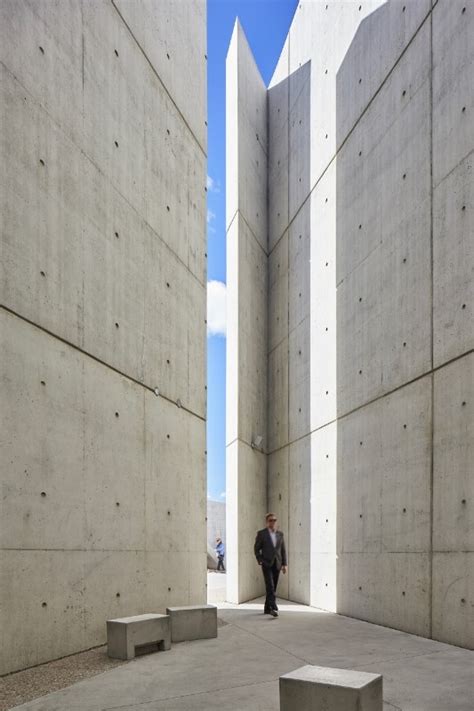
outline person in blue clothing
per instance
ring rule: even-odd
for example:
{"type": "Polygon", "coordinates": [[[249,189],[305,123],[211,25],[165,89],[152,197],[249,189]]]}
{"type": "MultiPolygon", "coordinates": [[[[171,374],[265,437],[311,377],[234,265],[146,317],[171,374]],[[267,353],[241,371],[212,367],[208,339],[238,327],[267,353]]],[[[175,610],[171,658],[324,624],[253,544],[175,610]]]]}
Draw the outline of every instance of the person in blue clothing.
{"type": "Polygon", "coordinates": [[[224,562],[225,550],[224,545],[221,538],[217,536],[216,541],[216,553],[218,558],[218,562],[217,571],[221,571],[225,572],[224,562]]]}

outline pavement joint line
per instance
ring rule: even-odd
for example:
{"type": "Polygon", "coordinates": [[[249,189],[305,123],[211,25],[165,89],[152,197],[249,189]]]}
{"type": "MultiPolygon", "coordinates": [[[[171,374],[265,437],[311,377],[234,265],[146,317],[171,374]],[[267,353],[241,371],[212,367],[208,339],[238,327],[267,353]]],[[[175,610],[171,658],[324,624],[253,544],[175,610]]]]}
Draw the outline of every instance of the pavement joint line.
{"type": "Polygon", "coordinates": [[[100,711],[115,711],[118,709],[129,709],[138,708],[145,705],[156,702],[165,702],[178,699],[191,697],[208,694],[212,694],[243,688],[257,686],[277,682],[280,676],[274,677],[274,678],[232,686],[223,687],[218,689],[214,688],[207,690],[174,696],[156,698],[130,705],[130,704],[108,707],[103,707],[100,711]]]}
{"type": "Polygon", "coordinates": [[[263,637],[247,629],[242,627],[234,622],[229,622],[228,624],[235,627],[240,630],[258,639],[298,660],[307,664],[311,664],[311,662],[302,657],[298,657],[298,656],[263,637]]]}

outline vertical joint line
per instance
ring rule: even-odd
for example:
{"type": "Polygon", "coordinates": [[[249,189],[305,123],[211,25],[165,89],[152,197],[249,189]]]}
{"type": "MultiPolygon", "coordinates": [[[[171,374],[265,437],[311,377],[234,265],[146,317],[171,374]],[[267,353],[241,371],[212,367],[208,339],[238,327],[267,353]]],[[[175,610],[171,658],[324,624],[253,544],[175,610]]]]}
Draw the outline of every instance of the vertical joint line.
{"type": "Polygon", "coordinates": [[[433,635],[433,548],[434,508],[434,416],[435,412],[434,403],[434,381],[435,375],[433,371],[434,365],[434,267],[433,240],[433,10],[431,7],[430,16],[430,105],[429,109],[430,113],[429,123],[430,137],[430,258],[431,315],[431,339],[430,343],[431,349],[431,426],[430,430],[431,444],[430,478],[430,535],[429,568],[430,577],[429,584],[430,588],[429,603],[429,635],[431,639],[433,635]]]}

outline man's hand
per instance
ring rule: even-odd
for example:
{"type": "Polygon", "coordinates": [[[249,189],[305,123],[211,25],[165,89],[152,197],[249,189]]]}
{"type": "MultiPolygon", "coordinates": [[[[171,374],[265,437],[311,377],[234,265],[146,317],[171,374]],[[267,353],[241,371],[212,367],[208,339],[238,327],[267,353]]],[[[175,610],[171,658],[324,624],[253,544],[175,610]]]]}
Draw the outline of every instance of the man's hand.
{"type": "Polygon", "coordinates": [[[287,565],[283,565],[282,568],[283,575],[284,574],[286,574],[287,570],[287,565]]]}

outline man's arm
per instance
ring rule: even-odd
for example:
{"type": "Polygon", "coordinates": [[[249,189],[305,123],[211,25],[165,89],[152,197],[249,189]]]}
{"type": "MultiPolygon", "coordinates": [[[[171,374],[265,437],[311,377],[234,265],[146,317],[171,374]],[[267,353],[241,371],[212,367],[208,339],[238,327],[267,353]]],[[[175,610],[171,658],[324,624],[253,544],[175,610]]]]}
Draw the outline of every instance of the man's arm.
{"type": "Polygon", "coordinates": [[[261,564],[263,559],[262,558],[262,544],[261,539],[260,532],[257,532],[257,533],[254,546],[254,552],[258,563],[261,564]]]}
{"type": "Polygon", "coordinates": [[[283,567],[287,567],[287,559],[286,548],[283,534],[282,533],[281,549],[282,565],[283,567]]]}

